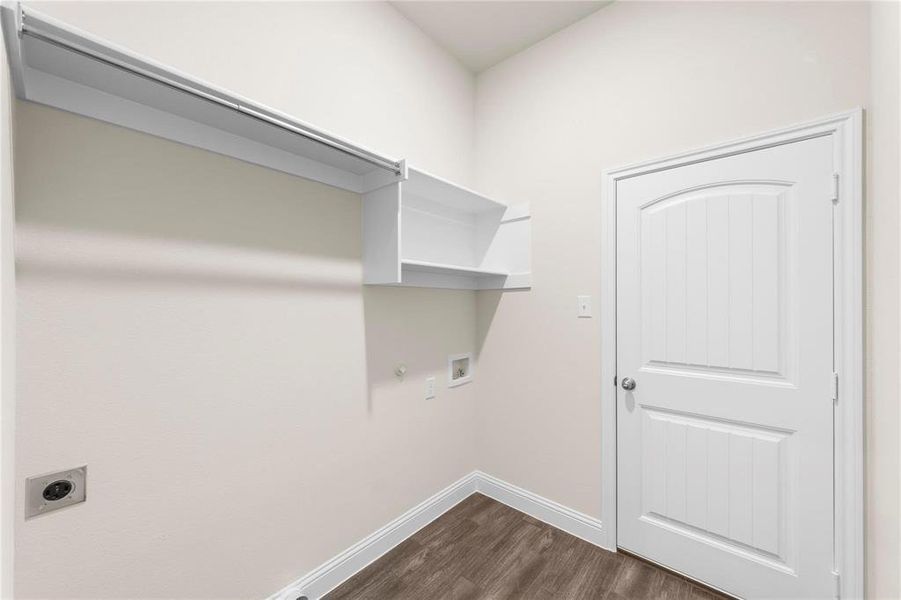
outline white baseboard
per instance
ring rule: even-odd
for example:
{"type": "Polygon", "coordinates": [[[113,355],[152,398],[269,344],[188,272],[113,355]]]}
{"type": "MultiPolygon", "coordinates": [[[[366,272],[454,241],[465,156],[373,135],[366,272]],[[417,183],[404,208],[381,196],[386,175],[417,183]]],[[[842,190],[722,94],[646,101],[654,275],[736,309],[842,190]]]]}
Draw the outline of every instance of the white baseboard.
{"type": "Polygon", "coordinates": [[[472,494],[478,492],[597,546],[605,547],[603,528],[600,521],[489,475],[478,471],[474,471],[407,512],[275,594],[268,600],[296,600],[304,595],[310,600],[317,600],[389,551],[472,494]]]}
{"type": "Polygon", "coordinates": [[[410,510],[275,594],[268,600],[294,600],[304,595],[311,600],[317,600],[386,553],[476,491],[476,473],[471,473],[410,510]]]}
{"type": "Polygon", "coordinates": [[[601,521],[487,474],[476,471],[477,491],[491,498],[597,546],[605,548],[607,543],[601,521]]]}

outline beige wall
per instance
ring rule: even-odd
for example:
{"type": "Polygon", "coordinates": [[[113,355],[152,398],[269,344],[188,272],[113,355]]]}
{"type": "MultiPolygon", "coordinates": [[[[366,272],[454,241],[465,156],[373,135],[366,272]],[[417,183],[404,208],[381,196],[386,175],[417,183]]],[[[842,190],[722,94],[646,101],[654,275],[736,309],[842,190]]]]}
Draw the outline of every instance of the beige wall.
{"type": "Polygon", "coordinates": [[[0,43],[0,597],[8,598],[13,596],[15,497],[15,320],[16,305],[15,286],[13,168],[13,116],[14,99],[4,43],[0,43]]]}
{"type": "MultiPolygon", "coordinates": [[[[600,295],[600,203],[602,170],[797,123],[869,103],[870,7],[865,3],[665,3],[619,2],[608,7],[481,74],[477,80],[476,123],[476,186],[487,193],[532,202],[534,283],[531,293],[479,296],[481,356],[477,382],[479,462],[481,469],[595,517],[601,513],[600,321],[575,319],[576,294],[600,295]]],[[[896,192],[870,195],[868,207],[868,370],[870,439],[868,447],[869,585],[872,598],[898,598],[898,200],[896,192]]]]}
{"type": "Polygon", "coordinates": [[[870,395],[867,418],[867,557],[868,591],[872,598],[896,598],[901,596],[901,566],[899,510],[899,474],[901,467],[899,452],[899,358],[899,269],[895,258],[901,250],[899,243],[899,179],[901,172],[899,149],[899,72],[901,68],[899,61],[899,3],[879,2],[872,5],[870,23],[870,95],[867,115],[868,303],[868,391],[870,395]]]}
{"type": "MultiPolygon", "coordinates": [[[[475,468],[473,386],[444,387],[446,355],[475,349],[475,301],[473,292],[361,288],[359,196],[37,105],[22,103],[17,106],[17,177],[19,406],[17,479],[86,462],[90,473],[86,504],[24,522],[21,493],[17,510],[17,597],[106,597],[233,598],[266,597],[475,468]],[[438,377],[438,398],[425,402],[422,382],[428,372],[438,377]],[[392,369],[402,360],[410,367],[405,383],[397,382],[392,369]]],[[[455,180],[470,181],[473,77],[385,4],[151,4],[41,5],[41,9],[136,50],[455,180]]]]}

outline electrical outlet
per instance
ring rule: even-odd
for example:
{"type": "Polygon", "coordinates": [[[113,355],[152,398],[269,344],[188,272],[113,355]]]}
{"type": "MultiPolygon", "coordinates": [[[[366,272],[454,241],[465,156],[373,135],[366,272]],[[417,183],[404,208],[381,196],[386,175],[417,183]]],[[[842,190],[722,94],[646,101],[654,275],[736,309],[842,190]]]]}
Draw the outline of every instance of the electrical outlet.
{"type": "Polygon", "coordinates": [[[435,393],[436,381],[435,377],[428,377],[425,381],[425,399],[432,399],[435,397],[435,393]]]}
{"type": "Polygon", "coordinates": [[[67,506],[84,502],[86,498],[86,466],[79,467],[32,477],[26,479],[26,519],[42,515],[67,506]]]}
{"type": "Polygon", "coordinates": [[[587,295],[579,295],[577,298],[577,318],[592,318],[592,311],[591,296],[587,295]]]}

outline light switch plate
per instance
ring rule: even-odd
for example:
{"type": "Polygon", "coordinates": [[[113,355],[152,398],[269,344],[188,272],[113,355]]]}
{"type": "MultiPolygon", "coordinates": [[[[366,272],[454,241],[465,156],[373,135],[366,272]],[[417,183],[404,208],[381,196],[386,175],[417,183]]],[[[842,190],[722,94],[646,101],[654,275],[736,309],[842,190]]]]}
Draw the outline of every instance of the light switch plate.
{"type": "Polygon", "coordinates": [[[592,310],[591,295],[579,295],[577,298],[577,314],[578,318],[592,318],[592,310]]]}
{"type": "Polygon", "coordinates": [[[30,518],[51,512],[57,509],[83,502],[86,498],[86,466],[79,467],[27,478],[26,483],[26,518],[30,518]]]}
{"type": "Polygon", "coordinates": [[[434,376],[426,378],[425,383],[425,399],[433,399],[435,396],[436,378],[434,376]]]}

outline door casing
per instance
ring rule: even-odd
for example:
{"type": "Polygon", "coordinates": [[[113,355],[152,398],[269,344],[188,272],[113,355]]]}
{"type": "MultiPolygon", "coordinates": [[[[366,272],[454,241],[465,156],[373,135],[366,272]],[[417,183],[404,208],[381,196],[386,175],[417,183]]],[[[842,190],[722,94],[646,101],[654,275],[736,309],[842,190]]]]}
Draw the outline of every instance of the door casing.
{"type": "Polygon", "coordinates": [[[617,488],[616,461],[616,386],[616,198],[617,182],[627,178],[817,137],[832,136],[836,179],[834,206],[834,364],[838,378],[836,386],[834,463],[835,475],[834,497],[835,515],[834,566],[837,576],[837,595],[843,598],[863,598],[864,588],[864,322],[863,109],[855,109],[817,120],[671,156],[604,171],[602,197],[601,342],[602,464],[601,475],[602,495],[601,518],[605,548],[614,552],[617,546],[616,521],[617,488]]]}

